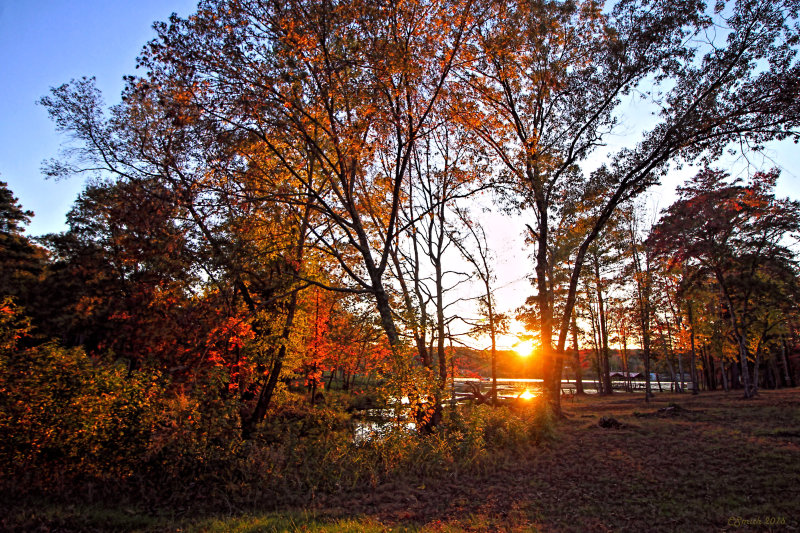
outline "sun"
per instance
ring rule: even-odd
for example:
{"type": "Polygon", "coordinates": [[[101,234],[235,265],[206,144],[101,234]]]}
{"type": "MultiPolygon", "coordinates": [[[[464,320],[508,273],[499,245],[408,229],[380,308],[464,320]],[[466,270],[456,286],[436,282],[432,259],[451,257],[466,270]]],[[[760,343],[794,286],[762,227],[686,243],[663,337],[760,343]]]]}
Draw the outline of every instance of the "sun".
{"type": "Polygon", "coordinates": [[[531,355],[535,348],[535,343],[531,340],[520,340],[511,347],[519,356],[523,357],[527,357],[531,355]]]}
{"type": "Polygon", "coordinates": [[[518,397],[518,398],[526,400],[535,398],[536,394],[533,393],[527,389],[525,389],[518,397]]]}

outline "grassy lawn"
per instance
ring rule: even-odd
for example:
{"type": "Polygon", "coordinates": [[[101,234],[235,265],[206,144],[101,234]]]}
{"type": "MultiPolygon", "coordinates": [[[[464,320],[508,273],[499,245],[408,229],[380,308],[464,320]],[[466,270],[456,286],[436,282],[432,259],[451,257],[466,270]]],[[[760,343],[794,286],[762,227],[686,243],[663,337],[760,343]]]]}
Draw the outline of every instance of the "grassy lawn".
{"type": "Polygon", "coordinates": [[[79,530],[203,531],[671,531],[795,531],[800,529],[800,390],[764,391],[756,399],[744,401],[738,393],[705,393],[698,396],[661,394],[647,406],[639,395],[619,393],[609,398],[587,397],[565,402],[568,418],[560,424],[553,439],[531,450],[525,458],[512,458],[488,472],[462,472],[449,478],[384,483],[373,490],[315,496],[309,508],[277,513],[239,513],[234,510],[227,516],[201,517],[122,509],[42,506],[39,510],[16,511],[2,523],[5,528],[79,530]],[[606,429],[597,425],[601,416],[614,417],[622,426],[606,429]],[[661,413],[671,402],[679,406],[661,413]]]}

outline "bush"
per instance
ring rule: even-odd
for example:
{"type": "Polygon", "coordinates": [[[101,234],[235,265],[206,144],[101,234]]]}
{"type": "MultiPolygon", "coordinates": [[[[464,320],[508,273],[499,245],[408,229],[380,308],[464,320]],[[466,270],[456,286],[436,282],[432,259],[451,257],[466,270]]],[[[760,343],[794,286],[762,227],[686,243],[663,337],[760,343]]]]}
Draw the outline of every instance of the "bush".
{"type": "Polygon", "coordinates": [[[123,365],[94,360],[79,349],[66,349],[52,342],[21,348],[28,324],[9,304],[3,304],[0,322],[0,442],[1,477],[6,493],[43,492],[70,499],[87,483],[97,488],[94,495],[117,499],[125,495],[139,504],[155,507],[225,509],[307,503],[315,493],[367,488],[389,480],[437,478],[490,467],[525,452],[547,435],[551,423],[543,404],[532,404],[516,409],[469,406],[445,409],[442,422],[425,436],[409,428],[405,420],[386,420],[380,434],[365,440],[354,438],[356,421],[345,411],[357,402],[350,395],[331,395],[325,406],[310,407],[304,397],[286,392],[248,441],[241,439],[240,398],[230,393],[224,375],[210,374],[187,390],[171,390],[166,380],[156,373],[130,371],[123,365]]]}
{"type": "Polygon", "coordinates": [[[142,373],[129,373],[120,365],[96,364],[79,348],[68,349],[50,343],[26,349],[5,351],[0,355],[0,432],[6,436],[0,442],[0,458],[6,466],[6,474],[34,476],[41,482],[47,481],[50,474],[123,477],[130,475],[147,448],[154,419],[153,403],[158,394],[158,385],[152,376],[142,373]]]}

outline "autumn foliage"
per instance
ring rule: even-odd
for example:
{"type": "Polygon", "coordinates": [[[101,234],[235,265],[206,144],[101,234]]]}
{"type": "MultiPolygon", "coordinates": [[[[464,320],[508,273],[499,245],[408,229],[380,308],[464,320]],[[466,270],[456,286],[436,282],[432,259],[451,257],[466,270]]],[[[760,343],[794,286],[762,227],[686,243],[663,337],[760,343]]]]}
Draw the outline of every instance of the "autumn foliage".
{"type": "Polygon", "coordinates": [[[717,388],[717,377],[752,398],[760,385],[792,386],[792,352],[798,344],[798,265],[788,240],[799,231],[797,202],[775,199],[778,171],[757,171],[746,184],[711,166],[726,153],[759,151],[768,142],[800,138],[797,0],[716,2],[623,0],[607,6],[594,1],[378,0],[203,0],[193,15],[155,24],[155,36],[139,56],[140,75],[127,77],[120,101],[107,108],[92,79],[82,78],[52,89],[40,102],[70,142],[60,157],[44,164],[49,177],[91,176],[67,217],[66,231],[32,239],[23,234],[30,216],[0,181],[0,455],[3,483],[14,489],[67,494],[83,485],[187,503],[198,486],[214,504],[313,499],[316,490],[372,486],[408,472],[432,478],[531,451],[560,412],[566,368],[582,393],[581,373],[595,373],[598,391],[612,395],[612,345],[626,373],[640,362],[651,398],[650,370],[668,371],[676,388],[717,388]],[[508,323],[494,266],[504,259],[480,219],[487,209],[515,213],[532,249],[529,277],[533,292],[518,317],[537,343],[537,359],[523,372],[543,378],[541,401],[499,397],[495,378],[489,405],[460,405],[455,385],[458,346],[489,334],[490,373],[497,378],[497,339],[508,323]],[[704,169],[678,191],[679,198],[647,232],[632,202],[678,164],[704,169]],[[632,142],[603,157],[609,139],[634,122],[623,104],[635,96],[639,104],[660,110],[632,142]],[[578,346],[588,339],[595,354],[578,346]]]}

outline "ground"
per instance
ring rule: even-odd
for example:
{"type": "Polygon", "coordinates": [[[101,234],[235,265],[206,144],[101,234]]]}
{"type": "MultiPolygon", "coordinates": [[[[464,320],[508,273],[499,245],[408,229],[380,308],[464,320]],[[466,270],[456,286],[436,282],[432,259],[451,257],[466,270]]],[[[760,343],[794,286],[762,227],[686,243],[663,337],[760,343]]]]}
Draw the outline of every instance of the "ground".
{"type": "Polygon", "coordinates": [[[450,479],[426,479],[413,484],[387,483],[366,493],[319,496],[309,508],[278,513],[221,516],[213,518],[169,520],[131,516],[122,519],[120,513],[104,515],[97,510],[53,510],[55,521],[67,529],[125,529],[203,531],[665,531],[800,531],[800,390],[762,391],[756,399],[744,400],[739,393],[663,394],[647,405],[642,396],[619,393],[609,398],[592,396],[565,401],[566,419],[559,423],[553,438],[531,450],[527,456],[486,472],[462,472],[450,479]],[[600,417],[610,417],[620,423],[606,429],[599,426],[600,417]]]}
{"type": "Polygon", "coordinates": [[[672,395],[660,395],[649,405],[644,404],[642,395],[617,394],[609,398],[587,397],[565,402],[566,420],[560,424],[556,437],[533,452],[527,460],[516,462],[488,475],[464,476],[457,480],[442,480],[409,490],[388,486],[369,495],[348,510],[371,516],[387,526],[408,523],[421,524],[434,531],[457,527],[464,530],[535,531],[712,531],[763,530],[792,531],[800,529],[800,391],[764,391],[754,400],[743,400],[737,392],[672,395]],[[602,416],[613,417],[622,427],[605,429],[597,425],[602,416]]]}

